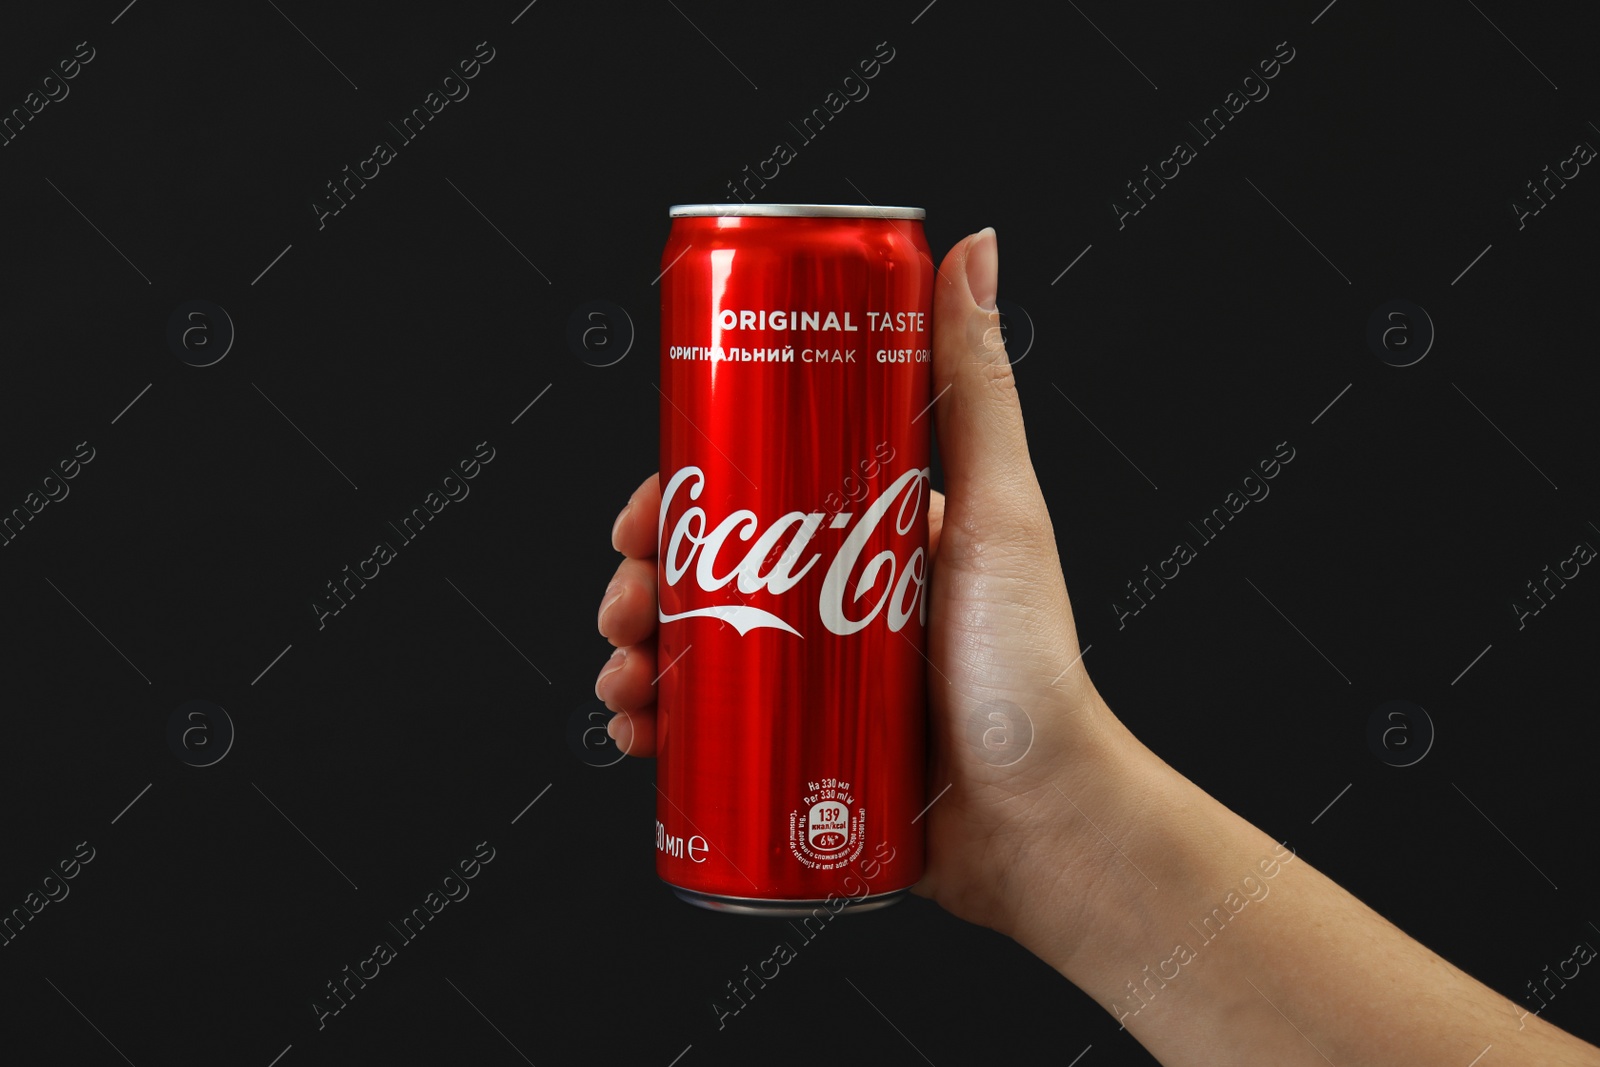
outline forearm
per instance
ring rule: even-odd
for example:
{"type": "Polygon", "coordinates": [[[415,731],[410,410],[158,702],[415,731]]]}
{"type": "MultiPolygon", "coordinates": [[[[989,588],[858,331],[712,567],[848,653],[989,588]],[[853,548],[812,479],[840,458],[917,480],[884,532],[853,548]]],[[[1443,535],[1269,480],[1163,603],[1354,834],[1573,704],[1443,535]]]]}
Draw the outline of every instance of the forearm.
{"type": "Polygon", "coordinates": [[[1043,823],[1042,840],[1016,859],[1015,882],[1019,903],[1003,928],[1100,1003],[1167,1067],[1239,1062],[1464,1067],[1493,1045],[1493,1064],[1600,1065],[1600,1051],[1519,1008],[1413,940],[1280,844],[1236,815],[1158,759],[1123,730],[1097,700],[1081,713],[1098,720],[1077,771],[1041,793],[1032,816],[1043,823]]]}

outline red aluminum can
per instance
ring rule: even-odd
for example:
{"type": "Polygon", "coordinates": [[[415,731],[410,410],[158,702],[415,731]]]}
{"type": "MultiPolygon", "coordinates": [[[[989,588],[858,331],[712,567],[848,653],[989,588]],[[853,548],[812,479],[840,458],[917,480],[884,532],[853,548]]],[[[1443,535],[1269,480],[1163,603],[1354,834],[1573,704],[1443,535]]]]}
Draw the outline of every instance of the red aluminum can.
{"type": "Polygon", "coordinates": [[[684,900],[715,910],[782,916],[871,909],[896,901],[922,876],[924,857],[927,558],[931,404],[931,304],[935,271],[918,209],[819,205],[677,205],[662,263],[660,510],[658,526],[657,872],[684,900]]]}

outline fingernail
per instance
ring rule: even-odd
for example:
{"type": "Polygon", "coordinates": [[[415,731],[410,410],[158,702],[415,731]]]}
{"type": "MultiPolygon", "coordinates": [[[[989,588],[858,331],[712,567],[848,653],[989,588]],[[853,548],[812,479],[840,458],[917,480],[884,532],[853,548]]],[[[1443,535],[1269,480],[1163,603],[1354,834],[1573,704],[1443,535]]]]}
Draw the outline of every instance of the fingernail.
{"type": "Polygon", "coordinates": [[[986,311],[995,311],[998,285],[998,256],[996,232],[993,227],[985,227],[970,240],[966,260],[966,271],[969,288],[979,307],[986,311]]]}
{"type": "Polygon", "coordinates": [[[618,648],[614,651],[598,676],[595,687],[595,692],[598,699],[605,700],[600,690],[605,679],[622,668],[627,654],[625,649],[618,648]]]}
{"type": "Polygon", "coordinates": [[[613,581],[607,588],[600,607],[597,620],[597,626],[602,634],[604,633],[603,625],[605,617],[608,611],[622,596],[625,591],[617,581],[613,581]]]}
{"type": "Polygon", "coordinates": [[[621,511],[615,520],[611,534],[611,539],[614,549],[621,551],[618,545],[618,534],[624,519],[632,508],[632,500],[630,500],[621,511]]]}

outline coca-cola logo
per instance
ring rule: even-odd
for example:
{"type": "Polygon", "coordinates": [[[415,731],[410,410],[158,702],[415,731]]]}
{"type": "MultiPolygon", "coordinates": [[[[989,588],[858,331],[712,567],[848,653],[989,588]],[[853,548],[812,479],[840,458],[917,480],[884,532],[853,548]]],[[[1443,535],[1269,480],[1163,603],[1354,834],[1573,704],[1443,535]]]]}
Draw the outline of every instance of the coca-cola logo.
{"type": "MultiPolygon", "coordinates": [[[[682,510],[669,532],[666,523],[681,492],[690,501],[700,499],[707,477],[699,466],[685,466],[673,474],[664,487],[657,524],[662,582],[673,588],[687,576],[705,593],[715,593],[732,585],[742,594],[768,593],[780,596],[790,591],[823,560],[823,552],[811,551],[813,539],[829,516],[823,512],[788,511],[762,530],[760,517],[748,509],[736,510],[713,525],[703,508],[692,504],[682,510]],[[736,563],[731,559],[741,546],[729,546],[730,537],[749,544],[736,563]]],[[[925,546],[919,545],[902,559],[891,546],[863,558],[885,520],[892,521],[895,535],[909,536],[923,518],[923,504],[929,490],[930,470],[922,467],[901,473],[857,516],[845,511],[832,515],[827,529],[849,529],[826,567],[816,607],[825,629],[840,636],[857,633],[883,615],[889,630],[899,632],[914,614],[925,624],[928,569],[925,546]]],[[[741,602],[704,606],[670,614],[658,608],[660,623],[699,617],[721,619],[743,635],[760,628],[774,628],[803,637],[794,626],[770,611],[741,602]]]]}

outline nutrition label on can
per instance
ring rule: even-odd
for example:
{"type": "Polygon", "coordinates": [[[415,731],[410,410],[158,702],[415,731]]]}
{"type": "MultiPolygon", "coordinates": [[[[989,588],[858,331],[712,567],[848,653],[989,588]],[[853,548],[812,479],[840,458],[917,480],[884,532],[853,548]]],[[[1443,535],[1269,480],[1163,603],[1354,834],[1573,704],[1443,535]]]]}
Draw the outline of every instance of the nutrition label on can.
{"type": "Polygon", "coordinates": [[[806,783],[808,791],[800,807],[791,811],[789,818],[789,844],[791,852],[803,865],[816,870],[830,870],[846,866],[859,856],[864,846],[866,809],[854,806],[850,783],[831,778],[806,783]]]}

